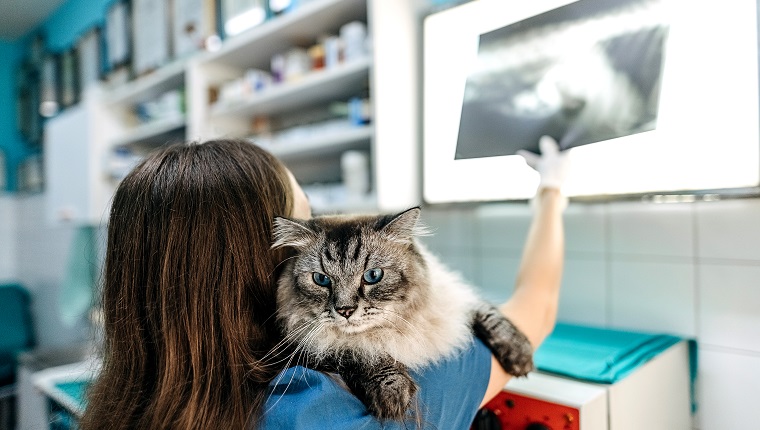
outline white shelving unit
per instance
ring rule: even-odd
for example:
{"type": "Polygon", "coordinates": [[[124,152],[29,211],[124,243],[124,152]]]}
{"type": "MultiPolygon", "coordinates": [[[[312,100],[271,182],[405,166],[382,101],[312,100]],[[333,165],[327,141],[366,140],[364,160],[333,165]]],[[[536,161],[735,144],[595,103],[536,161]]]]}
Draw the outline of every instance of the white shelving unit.
{"type": "Polygon", "coordinates": [[[111,197],[114,191],[114,184],[107,180],[103,174],[103,165],[107,150],[106,142],[116,139],[120,126],[106,111],[99,97],[89,97],[46,122],[45,127],[44,154],[47,208],[46,219],[50,225],[68,224],[79,225],[105,223],[111,197]]]}
{"type": "MultiPolygon", "coordinates": [[[[101,144],[108,151],[126,147],[142,154],[169,142],[182,141],[186,139],[187,116],[181,112],[148,122],[143,122],[138,119],[136,109],[138,104],[155,100],[170,91],[184,90],[189,59],[182,59],[171,63],[146,75],[115,88],[101,87],[94,97],[98,98],[104,112],[114,126],[114,130],[107,139],[103,135],[101,144]]],[[[102,159],[108,160],[108,152],[102,159]]],[[[104,177],[109,177],[106,171],[104,177]]]]}
{"type": "Polygon", "coordinates": [[[149,74],[112,89],[104,88],[103,95],[103,101],[107,106],[112,107],[134,106],[138,103],[147,101],[153,99],[170,90],[179,88],[184,85],[187,59],[183,59],[171,63],[149,74]]]}
{"type": "Polygon", "coordinates": [[[254,63],[268,68],[270,58],[275,54],[299,44],[312,42],[327,30],[337,30],[339,26],[353,20],[358,20],[366,22],[368,13],[368,0],[313,0],[286,14],[266,22],[226,41],[221,50],[200,56],[201,63],[209,63],[224,64],[230,67],[244,68],[254,63]]]}
{"type": "Polygon", "coordinates": [[[260,145],[285,162],[310,157],[326,156],[339,154],[346,150],[355,149],[368,148],[368,145],[374,133],[374,127],[369,125],[336,130],[305,137],[303,139],[283,141],[260,145]]]}
{"type": "Polygon", "coordinates": [[[180,134],[184,135],[183,129],[187,126],[185,116],[175,116],[139,125],[121,134],[110,143],[112,147],[148,144],[155,142],[163,143],[180,134]]]}
{"type": "Polygon", "coordinates": [[[275,115],[309,105],[324,102],[347,99],[355,93],[368,79],[372,59],[366,58],[346,64],[342,64],[334,69],[311,72],[295,82],[273,86],[259,93],[255,93],[246,99],[232,104],[224,104],[218,103],[210,108],[210,117],[215,118],[249,118],[256,115],[275,115]]]}
{"type": "MultiPolygon", "coordinates": [[[[325,107],[332,102],[345,102],[352,97],[369,95],[372,117],[370,125],[342,129],[306,136],[302,139],[276,142],[267,148],[286,163],[303,185],[319,187],[321,182],[333,183],[340,180],[340,156],[346,149],[364,150],[370,157],[372,191],[362,198],[315,208],[315,212],[364,212],[401,210],[420,203],[420,140],[421,13],[427,2],[423,0],[314,0],[289,13],[268,21],[224,42],[218,51],[201,53],[169,64],[147,75],[116,88],[103,88],[97,98],[109,125],[109,132],[91,134],[94,146],[105,152],[121,147],[137,147],[142,153],[164,143],[180,139],[198,141],[220,138],[249,138],[253,133],[251,125],[256,116],[285,116],[301,110],[325,107]],[[273,86],[234,103],[211,105],[211,94],[225,82],[242,77],[248,68],[269,70],[272,56],[295,46],[310,46],[327,33],[337,35],[341,26],[352,21],[366,22],[371,48],[367,57],[331,69],[312,72],[295,81],[273,86]],[[165,92],[184,88],[186,115],[146,124],[139,123],[134,113],[135,105],[158,97],[165,92]]],[[[91,179],[99,183],[109,180],[102,170],[91,179]]],[[[107,154],[92,159],[100,159],[103,169],[107,154]]]]}

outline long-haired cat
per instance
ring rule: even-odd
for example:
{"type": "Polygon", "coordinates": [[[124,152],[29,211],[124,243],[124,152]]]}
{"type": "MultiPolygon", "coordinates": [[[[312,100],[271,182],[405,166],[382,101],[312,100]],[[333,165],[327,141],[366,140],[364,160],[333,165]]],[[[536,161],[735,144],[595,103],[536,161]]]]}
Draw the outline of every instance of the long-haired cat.
{"type": "Polygon", "coordinates": [[[473,332],[490,348],[506,371],[520,377],[533,369],[531,345],[525,336],[493,306],[482,301],[457,274],[447,269],[414,238],[423,232],[418,223],[421,209],[413,208],[396,215],[364,216],[339,215],[315,217],[309,220],[275,219],[273,248],[290,247],[296,252],[286,263],[278,283],[278,319],[287,340],[293,347],[292,354],[313,366],[338,372],[347,385],[365,404],[370,412],[380,419],[405,420],[413,403],[418,386],[409,376],[408,369],[419,369],[461,350],[470,344],[473,332]]]}

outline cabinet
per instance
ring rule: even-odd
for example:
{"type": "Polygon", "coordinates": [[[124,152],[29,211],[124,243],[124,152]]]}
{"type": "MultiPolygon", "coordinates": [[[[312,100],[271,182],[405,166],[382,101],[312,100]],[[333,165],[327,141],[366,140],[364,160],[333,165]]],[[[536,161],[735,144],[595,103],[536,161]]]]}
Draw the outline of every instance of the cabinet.
{"type": "Polygon", "coordinates": [[[348,150],[362,150],[369,158],[370,191],[359,200],[316,199],[314,213],[381,211],[400,210],[420,203],[420,120],[421,16],[426,0],[312,0],[295,9],[225,41],[218,51],[201,53],[165,66],[150,74],[117,88],[101,90],[97,97],[104,117],[112,124],[112,133],[99,133],[90,145],[103,153],[98,159],[102,172],[91,176],[97,182],[106,182],[111,190],[118,181],[117,171],[158,146],[180,140],[201,141],[218,138],[251,138],[263,117],[287,123],[292,116],[305,116],[358,96],[368,99],[371,121],[352,127],[321,127],[319,131],[301,134],[290,133],[291,137],[267,145],[266,138],[256,142],[282,159],[309,193],[341,183],[341,155],[348,150]],[[298,46],[305,47],[330,34],[337,34],[343,25],[353,21],[364,22],[370,42],[368,55],[342,63],[335,67],[306,73],[297,80],[286,81],[228,103],[218,103],[219,89],[227,82],[241,77],[250,69],[269,69],[272,56],[298,46]],[[180,93],[185,108],[151,123],[140,123],[135,113],[135,105],[158,98],[167,92],[180,93]]]}
{"type": "Polygon", "coordinates": [[[47,210],[46,218],[49,224],[98,224],[106,221],[110,197],[114,190],[113,184],[103,176],[103,165],[106,154],[106,148],[103,143],[114,139],[119,133],[119,124],[112,121],[100,102],[100,96],[88,92],[88,96],[78,105],[68,109],[45,124],[44,139],[44,170],[47,186],[47,210]]]}

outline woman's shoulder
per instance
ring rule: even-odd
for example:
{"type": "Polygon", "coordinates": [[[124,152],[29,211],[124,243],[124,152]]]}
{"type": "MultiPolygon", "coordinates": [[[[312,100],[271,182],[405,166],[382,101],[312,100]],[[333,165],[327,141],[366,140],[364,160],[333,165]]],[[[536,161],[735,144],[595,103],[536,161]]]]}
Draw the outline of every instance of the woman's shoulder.
{"type": "Polygon", "coordinates": [[[492,352],[478,339],[474,339],[467,347],[454,355],[419,372],[413,372],[412,376],[420,387],[419,402],[424,421],[436,424],[429,428],[444,429],[468,429],[473,420],[486,393],[490,376],[492,352]]]}
{"type": "MultiPolygon", "coordinates": [[[[371,416],[359,399],[346,389],[338,377],[299,366],[294,366],[281,373],[272,381],[261,422],[261,429],[309,429],[328,428],[332,430],[353,429],[385,429],[389,430],[407,428],[403,423],[381,423],[371,416]]],[[[411,374],[420,387],[418,402],[424,429],[468,429],[485,394],[490,374],[491,355],[489,351],[478,339],[465,349],[449,357],[411,374]]]]}
{"type": "Polygon", "coordinates": [[[368,414],[363,404],[344,387],[337,376],[328,374],[299,366],[295,366],[288,369],[278,375],[272,382],[265,404],[260,428],[264,430],[273,429],[311,429],[328,428],[336,430],[351,429],[374,429],[374,418],[368,414]]]}

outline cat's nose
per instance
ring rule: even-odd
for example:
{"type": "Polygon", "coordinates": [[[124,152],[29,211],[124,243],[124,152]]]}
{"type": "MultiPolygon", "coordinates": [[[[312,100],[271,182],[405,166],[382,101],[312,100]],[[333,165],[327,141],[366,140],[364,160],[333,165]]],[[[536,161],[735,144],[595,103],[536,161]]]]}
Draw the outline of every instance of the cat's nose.
{"type": "Polygon", "coordinates": [[[336,312],[338,313],[347,319],[354,313],[357,308],[357,306],[345,306],[341,307],[335,308],[336,312]]]}

